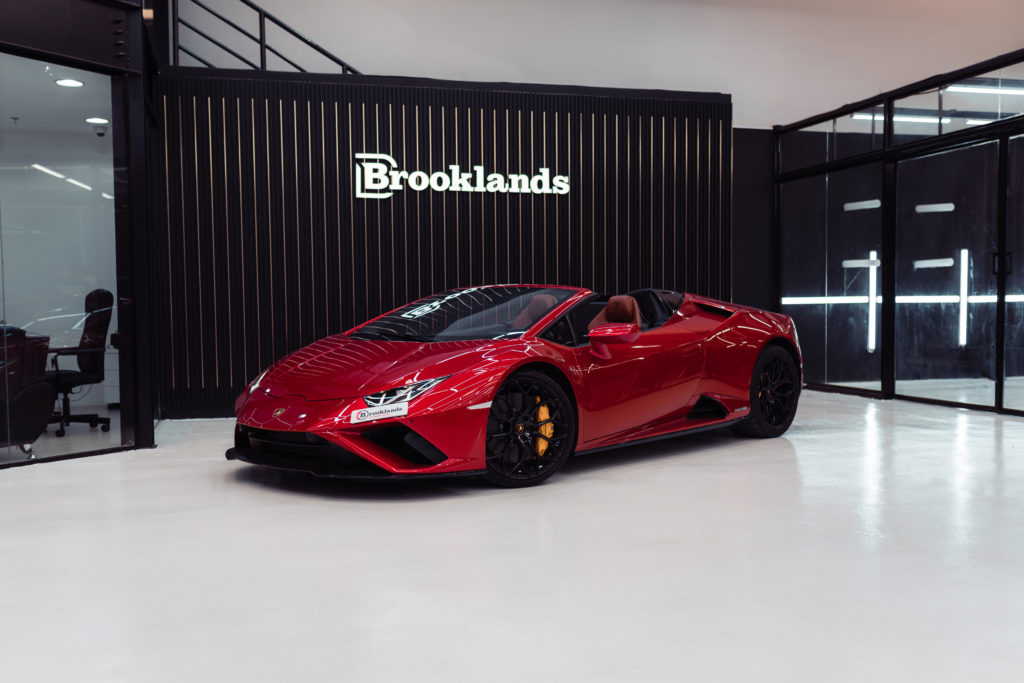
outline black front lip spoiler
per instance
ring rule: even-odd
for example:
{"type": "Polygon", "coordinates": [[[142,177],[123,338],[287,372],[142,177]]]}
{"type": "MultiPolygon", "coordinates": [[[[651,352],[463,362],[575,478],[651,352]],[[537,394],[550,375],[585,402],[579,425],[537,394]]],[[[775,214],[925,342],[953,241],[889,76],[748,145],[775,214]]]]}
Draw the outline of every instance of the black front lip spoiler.
{"type": "Polygon", "coordinates": [[[315,457],[279,452],[268,452],[250,448],[235,447],[225,451],[226,460],[239,460],[250,464],[282,470],[308,473],[318,477],[357,480],[437,479],[478,476],[486,473],[486,469],[451,472],[400,474],[388,472],[375,466],[367,461],[363,467],[325,461],[315,457]]]}

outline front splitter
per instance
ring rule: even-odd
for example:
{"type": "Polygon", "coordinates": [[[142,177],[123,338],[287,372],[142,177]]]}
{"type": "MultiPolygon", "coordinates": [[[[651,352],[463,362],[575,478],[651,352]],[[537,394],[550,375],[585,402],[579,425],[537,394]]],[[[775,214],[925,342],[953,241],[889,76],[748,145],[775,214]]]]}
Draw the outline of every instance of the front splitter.
{"type": "Polygon", "coordinates": [[[259,466],[281,470],[307,473],[318,477],[354,480],[398,480],[453,478],[479,476],[486,473],[486,469],[451,472],[405,474],[388,472],[366,461],[359,463],[340,463],[327,461],[311,456],[290,453],[261,451],[256,449],[235,447],[226,451],[225,455],[227,460],[237,460],[259,466]]]}

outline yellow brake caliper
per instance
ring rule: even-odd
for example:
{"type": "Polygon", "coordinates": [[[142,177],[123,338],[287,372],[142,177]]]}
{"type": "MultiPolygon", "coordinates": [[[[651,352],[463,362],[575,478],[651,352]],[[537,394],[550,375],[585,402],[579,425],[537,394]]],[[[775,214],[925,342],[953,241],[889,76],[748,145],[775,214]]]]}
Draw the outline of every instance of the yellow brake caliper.
{"type": "Polygon", "coordinates": [[[541,403],[540,396],[535,396],[536,402],[539,404],[536,413],[536,422],[542,423],[538,430],[539,434],[545,438],[537,438],[535,441],[535,450],[538,456],[543,456],[549,446],[549,441],[554,433],[554,427],[553,422],[550,422],[550,411],[546,403],[541,403]]]}

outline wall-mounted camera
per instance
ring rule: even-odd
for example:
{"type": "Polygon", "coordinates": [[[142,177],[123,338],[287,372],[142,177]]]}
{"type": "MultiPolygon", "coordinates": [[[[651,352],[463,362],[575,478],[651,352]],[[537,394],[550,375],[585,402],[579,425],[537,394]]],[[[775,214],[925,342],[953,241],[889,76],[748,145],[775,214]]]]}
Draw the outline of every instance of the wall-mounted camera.
{"type": "Polygon", "coordinates": [[[108,131],[108,125],[94,125],[94,131],[96,136],[101,138],[107,135],[108,131]]]}

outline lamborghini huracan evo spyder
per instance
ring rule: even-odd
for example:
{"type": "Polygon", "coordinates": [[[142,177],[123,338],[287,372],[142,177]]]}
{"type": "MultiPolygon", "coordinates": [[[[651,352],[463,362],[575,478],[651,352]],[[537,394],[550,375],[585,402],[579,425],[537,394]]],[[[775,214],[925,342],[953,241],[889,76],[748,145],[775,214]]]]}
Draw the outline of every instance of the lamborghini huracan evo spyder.
{"type": "Polygon", "coordinates": [[[494,484],[513,487],[540,483],[559,469],[570,455],[691,431],[728,426],[741,435],[772,438],[786,431],[795,416],[801,385],[801,358],[795,326],[787,316],[673,291],[645,289],[611,297],[573,286],[497,285],[450,290],[413,302],[342,333],[324,338],[279,360],[255,378],[236,400],[235,446],[225,455],[254,464],[335,477],[482,475],[494,484]]]}

